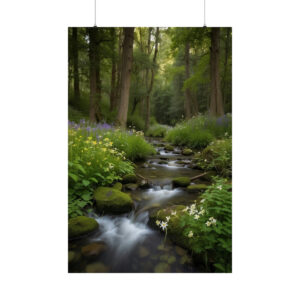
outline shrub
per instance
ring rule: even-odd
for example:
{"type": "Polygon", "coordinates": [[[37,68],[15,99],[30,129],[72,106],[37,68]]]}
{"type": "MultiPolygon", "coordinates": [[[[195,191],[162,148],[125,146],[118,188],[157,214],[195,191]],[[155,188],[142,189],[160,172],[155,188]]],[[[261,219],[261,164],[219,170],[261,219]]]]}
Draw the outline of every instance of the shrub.
{"type": "Polygon", "coordinates": [[[176,126],[172,129],[167,132],[166,138],[168,141],[177,145],[187,146],[192,148],[201,149],[207,147],[211,143],[214,138],[217,138],[231,135],[231,115],[226,115],[219,118],[214,118],[206,116],[202,116],[194,117],[188,121],[184,121],[176,126]]]}
{"type": "Polygon", "coordinates": [[[180,217],[180,225],[183,230],[183,235],[187,237],[188,248],[201,257],[207,271],[231,272],[232,254],[232,198],[231,185],[227,183],[225,179],[215,177],[213,185],[208,187],[204,194],[198,199],[196,203],[185,208],[185,214],[180,217]]]}
{"type": "Polygon", "coordinates": [[[132,128],[136,130],[140,131],[144,130],[145,126],[145,120],[139,115],[135,114],[133,115],[128,115],[127,123],[127,127],[132,128]]]}
{"type": "Polygon", "coordinates": [[[166,125],[156,124],[151,126],[150,127],[146,133],[147,136],[154,137],[164,137],[169,129],[170,127],[166,125]]]}
{"type": "Polygon", "coordinates": [[[232,175],[232,138],[228,139],[222,140],[217,140],[213,142],[203,150],[197,163],[199,167],[205,170],[215,170],[219,174],[226,177],[232,175]]]}

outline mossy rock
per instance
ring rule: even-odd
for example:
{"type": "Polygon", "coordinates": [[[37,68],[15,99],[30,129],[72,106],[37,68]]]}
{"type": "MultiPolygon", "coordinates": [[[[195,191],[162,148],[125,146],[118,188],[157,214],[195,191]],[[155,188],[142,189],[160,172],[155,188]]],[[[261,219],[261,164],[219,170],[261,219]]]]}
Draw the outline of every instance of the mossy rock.
{"type": "Polygon", "coordinates": [[[74,264],[79,261],[79,260],[81,256],[82,255],[78,252],[72,251],[68,251],[68,264],[70,265],[74,264]]]}
{"type": "Polygon", "coordinates": [[[158,164],[163,165],[165,165],[169,163],[165,160],[160,160],[158,163],[158,164]]]}
{"type": "Polygon", "coordinates": [[[160,229],[159,228],[156,224],[156,220],[161,221],[166,221],[166,217],[170,215],[170,220],[168,221],[168,225],[167,229],[168,231],[167,235],[170,240],[177,245],[183,248],[188,249],[189,249],[189,241],[187,236],[183,234],[184,228],[180,226],[180,217],[184,214],[183,209],[186,207],[183,205],[174,205],[167,208],[159,210],[150,214],[149,219],[149,225],[150,225],[154,228],[160,229]],[[172,211],[176,211],[176,215],[174,217],[171,213],[172,211]]]}
{"type": "Polygon", "coordinates": [[[109,267],[100,262],[95,262],[97,263],[93,263],[86,266],[86,270],[84,270],[88,273],[104,273],[109,272],[109,267]]]}
{"type": "Polygon", "coordinates": [[[78,238],[91,233],[95,231],[99,226],[99,225],[95,219],[84,216],[80,216],[69,219],[68,226],[68,231],[70,240],[71,239],[78,238]]]}
{"type": "Polygon", "coordinates": [[[188,192],[195,193],[203,191],[207,189],[209,187],[205,184],[192,184],[188,186],[187,189],[188,192]]]}
{"type": "Polygon", "coordinates": [[[94,194],[94,198],[96,202],[96,206],[97,210],[101,213],[106,213],[119,214],[128,212],[132,210],[134,204],[132,199],[131,196],[116,189],[105,187],[100,187],[95,190],[94,194]]]}
{"type": "Polygon", "coordinates": [[[154,269],[154,272],[157,273],[168,273],[172,270],[171,269],[168,263],[163,262],[158,264],[157,264],[154,269]]]}
{"type": "Polygon", "coordinates": [[[81,254],[85,257],[89,258],[93,258],[99,256],[99,255],[107,250],[107,247],[105,243],[103,242],[95,242],[82,247],[81,250],[81,254]]]}
{"type": "Polygon", "coordinates": [[[124,184],[131,183],[137,183],[138,179],[136,175],[134,174],[129,174],[125,175],[122,179],[122,183],[124,184]]]}
{"type": "Polygon", "coordinates": [[[134,191],[138,188],[138,184],[130,183],[124,185],[125,190],[134,191]]]}
{"type": "Polygon", "coordinates": [[[163,148],[168,151],[173,151],[174,149],[175,148],[171,145],[167,145],[163,148]]]}
{"type": "Polygon", "coordinates": [[[187,148],[182,151],[182,155],[189,156],[193,154],[193,151],[190,149],[187,148]]]}
{"type": "Polygon", "coordinates": [[[178,178],[174,178],[172,181],[173,185],[176,187],[188,187],[186,186],[190,185],[190,178],[188,177],[176,177],[178,178]]]}
{"type": "Polygon", "coordinates": [[[114,184],[113,187],[113,188],[118,190],[121,191],[122,189],[122,183],[118,182],[114,184]]]}

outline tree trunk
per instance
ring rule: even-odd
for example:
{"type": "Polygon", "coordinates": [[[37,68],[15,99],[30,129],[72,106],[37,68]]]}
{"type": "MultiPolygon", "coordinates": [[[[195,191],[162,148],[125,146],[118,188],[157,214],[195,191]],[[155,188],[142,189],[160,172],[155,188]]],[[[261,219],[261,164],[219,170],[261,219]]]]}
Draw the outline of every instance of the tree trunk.
{"type": "Polygon", "coordinates": [[[110,109],[111,111],[115,110],[116,106],[116,72],[117,72],[116,68],[116,64],[115,45],[115,29],[113,28],[111,32],[112,38],[112,65],[111,78],[111,82],[110,101],[110,109]]]}
{"type": "Polygon", "coordinates": [[[151,76],[149,88],[147,92],[146,101],[146,113],[145,126],[145,130],[149,130],[148,129],[150,125],[150,98],[153,86],[154,79],[154,75],[156,60],[157,55],[158,51],[158,43],[159,31],[159,27],[157,27],[155,38],[155,49],[153,59],[153,64],[151,70],[151,76]]]}
{"type": "Polygon", "coordinates": [[[116,92],[116,96],[115,94],[116,100],[116,108],[119,107],[120,102],[121,86],[121,77],[122,59],[122,51],[123,35],[122,28],[119,28],[118,47],[118,54],[117,71],[117,75],[116,92]]]}
{"type": "Polygon", "coordinates": [[[134,31],[134,27],[124,27],[124,38],[122,58],[121,84],[121,92],[120,103],[118,113],[117,120],[119,124],[122,128],[126,128],[127,117],[128,109],[129,98],[130,86],[131,72],[133,56],[133,47],[134,31]]]}
{"type": "Polygon", "coordinates": [[[224,107],[226,107],[226,83],[227,69],[228,61],[230,42],[230,32],[231,28],[229,26],[226,31],[225,49],[224,67],[223,79],[222,86],[222,91],[224,107]]]}
{"type": "Polygon", "coordinates": [[[211,35],[210,61],[211,84],[211,93],[210,110],[210,114],[213,116],[219,116],[224,115],[223,103],[222,99],[220,79],[219,68],[219,63],[220,41],[220,28],[212,28],[211,35]]]}
{"type": "Polygon", "coordinates": [[[74,76],[74,97],[75,101],[78,101],[80,97],[79,79],[78,64],[78,46],[77,33],[77,29],[78,28],[74,27],[72,29],[72,46],[73,58],[74,76]]]}
{"type": "Polygon", "coordinates": [[[97,43],[97,31],[98,33],[97,27],[93,27],[88,29],[89,37],[89,62],[90,68],[89,66],[90,72],[90,93],[89,114],[89,118],[91,122],[96,122],[96,113],[97,107],[96,109],[97,97],[97,66],[99,62],[97,60],[98,56],[97,54],[98,50],[97,43]]]}
{"type": "MultiPolygon", "coordinates": [[[[184,105],[185,117],[186,119],[190,119],[192,115],[192,99],[191,92],[189,88],[186,88],[185,91],[185,101],[184,105]]],[[[190,75],[189,56],[189,52],[190,46],[189,42],[186,42],[185,47],[185,53],[184,57],[185,61],[185,77],[186,81],[188,79],[190,75]]]]}

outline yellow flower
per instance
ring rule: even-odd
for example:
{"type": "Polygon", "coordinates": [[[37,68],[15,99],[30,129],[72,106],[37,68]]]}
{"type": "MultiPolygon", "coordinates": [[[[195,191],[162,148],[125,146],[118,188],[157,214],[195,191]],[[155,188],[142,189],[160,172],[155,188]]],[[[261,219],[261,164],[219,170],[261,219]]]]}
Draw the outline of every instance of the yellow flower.
{"type": "Polygon", "coordinates": [[[109,141],[109,138],[105,138],[104,141],[109,141]]]}
{"type": "Polygon", "coordinates": [[[102,141],[99,141],[99,145],[103,144],[102,143],[102,141]]]}
{"type": "Polygon", "coordinates": [[[88,140],[91,140],[93,138],[90,136],[89,135],[88,140]]]}
{"type": "Polygon", "coordinates": [[[91,142],[95,145],[98,143],[95,141],[91,142]]]}
{"type": "Polygon", "coordinates": [[[91,164],[91,162],[87,162],[87,165],[90,166],[91,164]]]}
{"type": "Polygon", "coordinates": [[[106,148],[102,148],[102,151],[105,152],[106,152],[107,149],[106,148]]]}

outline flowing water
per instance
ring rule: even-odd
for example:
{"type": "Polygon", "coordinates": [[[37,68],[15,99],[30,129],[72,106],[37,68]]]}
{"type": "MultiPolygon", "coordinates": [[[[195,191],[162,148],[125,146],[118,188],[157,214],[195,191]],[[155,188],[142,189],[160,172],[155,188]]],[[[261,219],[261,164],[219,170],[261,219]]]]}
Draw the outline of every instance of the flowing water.
{"type": "Polygon", "coordinates": [[[179,149],[169,152],[163,151],[163,144],[157,140],[150,140],[156,147],[157,151],[157,155],[151,157],[144,163],[139,165],[137,172],[152,182],[152,187],[148,189],[138,189],[130,193],[135,203],[135,208],[131,213],[122,215],[114,216],[107,215],[101,216],[94,212],[90,216],[96,219],[99,224],[99,230],[92,235],[86,238],[69,242],[69,249],[76,257],[76,262],[69,266],[69,272],[197,272],[197,268],[193,264],[192,260],[188,253],[183,249],[173,244],[160,231],[153,229],[148,225],[149,215],[150,209],[161,208],[176,204],[191,204],[196,198],[195,194],[187,193],[184,189],[178,188],[173,189],[171,184],[172,178],[182,176],[192,177],[198,175],[200,171],[187,167],[190,162],[190,158],[184,157],[179,154],[179,149]],[[101,243],[106,245],[106,250],[102,252],[98,255],[87,258],[81,255],[81,248],[92,243],[101,243]]]}

